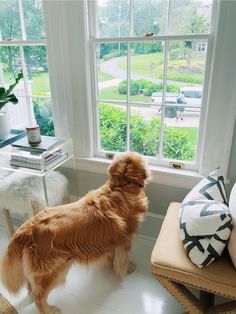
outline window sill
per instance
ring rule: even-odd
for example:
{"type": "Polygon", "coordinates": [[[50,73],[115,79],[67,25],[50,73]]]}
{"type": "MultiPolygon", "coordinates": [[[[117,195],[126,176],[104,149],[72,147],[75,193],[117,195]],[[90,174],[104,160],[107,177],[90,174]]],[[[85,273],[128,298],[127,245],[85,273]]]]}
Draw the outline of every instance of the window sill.
{"type": "MultiPolygon", "coordinates": [[[[180,169],[174,169],[165,167],[155,166],[150,165],[149,168],[151,172],[151,183],[156,183],[164,185],[172,186],[189,189],[193,188],[203,177],[198,172],[180,169]]],[[[112,161],[104,158],[99,158],[94,157],[94,158],[75,158],[76,164],[76,169],[91,172],[103,174],[108,174],[107,169],[112,161]]]]}

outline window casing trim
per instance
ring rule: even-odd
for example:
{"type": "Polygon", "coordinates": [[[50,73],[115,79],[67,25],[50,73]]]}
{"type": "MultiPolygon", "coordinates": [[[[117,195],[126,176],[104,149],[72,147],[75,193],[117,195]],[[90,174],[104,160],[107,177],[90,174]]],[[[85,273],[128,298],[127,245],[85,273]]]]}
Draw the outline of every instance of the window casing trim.
{"type": "MultiPolygon", "coordinates": [[[[78,148],[75,152],[76,156],[76,168],[81,170],[97,172],[101,163],[105,172],[109,162],[104,158],[94,158],[93,132],[95,125],[91,113],[92,104],[95,100],[91,91],[91,80],[93,79],[90,64],[95,61],[91,52],[93,43],[87,35],[82,34],[88,22],[85,17],[87,8],[86,7],[87,1],[74,1],[72,6],[65,2],[46,1],[44,6],[47,41],[49,45],[48,54],[49,70],[52,90],[53,104],[56,114],[54,122],[61,135],[70,135],[78,148]],[[69,59],[72,65],[76,66],[76,71],[67,66],[65,59],[69,59]],[[79,20],[83,24],[78,33],[77,24],[79,20]],[[60,33],[61,44],[58,50],[58,32],[60,33]],[[69,34],[71,40],[66,41],[67,37],[62,34],[69,34]],[[67,120],[70,128],[63,128],[67,120]],[[81,81],[85,82],[85,77],[88,84],[81,86],[81,81]],[[71,81],[77,82],[71,90],[71,81]],[[67,96],[73,94],[72,100],[67,96]],[[100,159],[100,164],[94,161],[100,159]],[[61,72],[67,74],[62,76],[61,72]],[[73,28],[69,27],[73,24],[73,28]]],[[[231,74],[236,72],[236,64],[232,60],[236,54],[236,43],[231,40],[234,36],[233,29],[236,13],[236,7],[231,2],[221,1],[219,5],[219,20],[218,29],[224,29],[215,33],[216,38],[213,50],[212,67],[208,74],[212,78],[209,83],[208,106],[204,115],[204,123],[209,127],[200,130],[203,134],[203,139],[200,160],[199,171],[192,172],[199,178],[203,175],[207,174],[219,165],[223,167],[223,172],[226,178],[236,113],[235,101],[236,97],[236,78],[231,74]],[[230,93],[228,86],[226,94],[221,86],[227,76],[227,71],[230,71],[230,93]],[[230,99],[224,107],[220,104],[216,107],[214,103],[220,97],[230,99]],[[230,50],[225,49],[230,42],[230,50]],[[219,50],[217,56],[215,56],[217,48],[219,50]],[[212,100],[215,90],[217,94],[212,100]],[[224,125],[220,128],[223,119],[224,125]],[[217,110],[218,106],[221,110],[217,110]]],[[[182,170],[166,169],[159,167],[162,171],[163,182],[168,185],[175,185],[171,177],[172,172],[179,180],[178,186],[184,186],[184,179],[181,175],[182,171],[186,174],[184,178],[191,178],[190,172],[182,170]],[[165,177],[170,179],[164,181],[165,177]]],[[[213,3],[218,5],[218,0],[213,3]]]]}

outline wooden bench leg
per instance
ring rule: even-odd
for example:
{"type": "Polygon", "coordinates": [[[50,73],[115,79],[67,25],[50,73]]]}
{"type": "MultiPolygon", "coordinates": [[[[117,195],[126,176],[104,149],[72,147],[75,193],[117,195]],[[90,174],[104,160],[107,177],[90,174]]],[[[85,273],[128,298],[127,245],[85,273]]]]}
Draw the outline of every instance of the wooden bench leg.
{"type": "Polygon", "coordinates": [[[185,308],[188,312],[188,314],[203,314],[205,313],[204,308],[201,304],[199,300],[184,286],[182,284],[176,283],[164,278],[158,277],[156,277],[157,279],[164,288],[185,308]]]}
{"type": "Polygon", "coordinates": [[[9,210],[4,208],[2,209],[2,213],[5,225],[9,238],[10,239],[14,233],[14,229],[10,214],[9,210]]]}

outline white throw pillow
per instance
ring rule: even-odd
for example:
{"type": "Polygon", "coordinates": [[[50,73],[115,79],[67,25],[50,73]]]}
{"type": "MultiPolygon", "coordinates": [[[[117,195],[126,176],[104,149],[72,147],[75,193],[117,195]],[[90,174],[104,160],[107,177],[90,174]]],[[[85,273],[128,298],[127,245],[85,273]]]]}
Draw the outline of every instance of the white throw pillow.
{"type": "Polygon", "coordinates": [[[236,269],[236,183],[235,183],[232,189],[230,194],[229,205],[229,210],[232,216],[233,222],[233,227],[228,244],[228,250],[232,261],[236,269]]]}
{"type": "Polygon", "coordinates": [[[186,251],[191,261],[199,267],[207,266],[222,254],[232,229],[232,218],[229,212],[227,201],[226,190],[223,177],[217,169],[199,182],[188,194],[183,201],[181,205],[180,216],[180,235],[186,251]]]}

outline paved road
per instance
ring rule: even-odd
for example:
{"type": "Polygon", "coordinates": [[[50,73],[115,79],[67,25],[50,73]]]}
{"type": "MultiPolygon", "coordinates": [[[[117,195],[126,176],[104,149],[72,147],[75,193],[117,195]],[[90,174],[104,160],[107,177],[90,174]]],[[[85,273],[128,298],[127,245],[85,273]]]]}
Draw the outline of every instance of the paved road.
{"type": "MultiPolygon", "coordinates": [[[[199,127],[199,124],[200,114],[196,112],[185,112],[187,111],[183,112],[183,120],[178,119],[174,118],[165,118],[165,123],[167,126],[180,127],[199,127]]],[[[143,107],[132,107],[132,109],[137,111],[141,113],[145,118],[145,119],[150,120],[154,117],[159,117],[161,116],[161,112],[155,107],[151,107],[147,108],[143,107]]]]}
{"type": "MultiPolygon", "coordinates": [[[[121,57],[117,57],[100,63],[100,68],[101,72],[103,72],[113,76],[114,79],[106,81],[99,82],[99,89],[117,86],[123,80],[127,79],[126,71],[122,69],[118,66],[118,62],[127,58],[123,56],[121,57]]],[[[199,127],[199,119],[200,115],[199,112],[191,112],[185,111],[183,114],[183,120],[178,120],[175,118],[165,118],[165,123],[167,126],[180,127],[199,127]]],[[[141,113],[147,120],[151,120],[155,116],[161,116],[161,112],[155,106],[145,107],[137,106],[132,108],[141,113]]],[[[149,77],[137,74],[132,74],[132,79],[138,80],[139,79],[144,79],[156,83],[162,82],[162,80],[149,77]]],[[[167,81],[170,83],[181,86],[189,84],[181,82],[173,81],[167,81]]],[[[194,84],[196,87],[200,85],[194,84]]]]}
{"type": "MultiPolygon", "coordinates": [[[[167,126],[180,127],[199,127],[199,123],[200,113],[198,112],[189,112],[185,111],[184,113],[183,111],[183,120],[178,120],[175,118],[165,118],[164,122],[167,126]]],[[[155,116],[161,116],[161,112],[155,107],[133,107],[132,105],[132,109],[137,111],[141,113],[145,118],[145,119],[150,120],[155,116]]]]}

